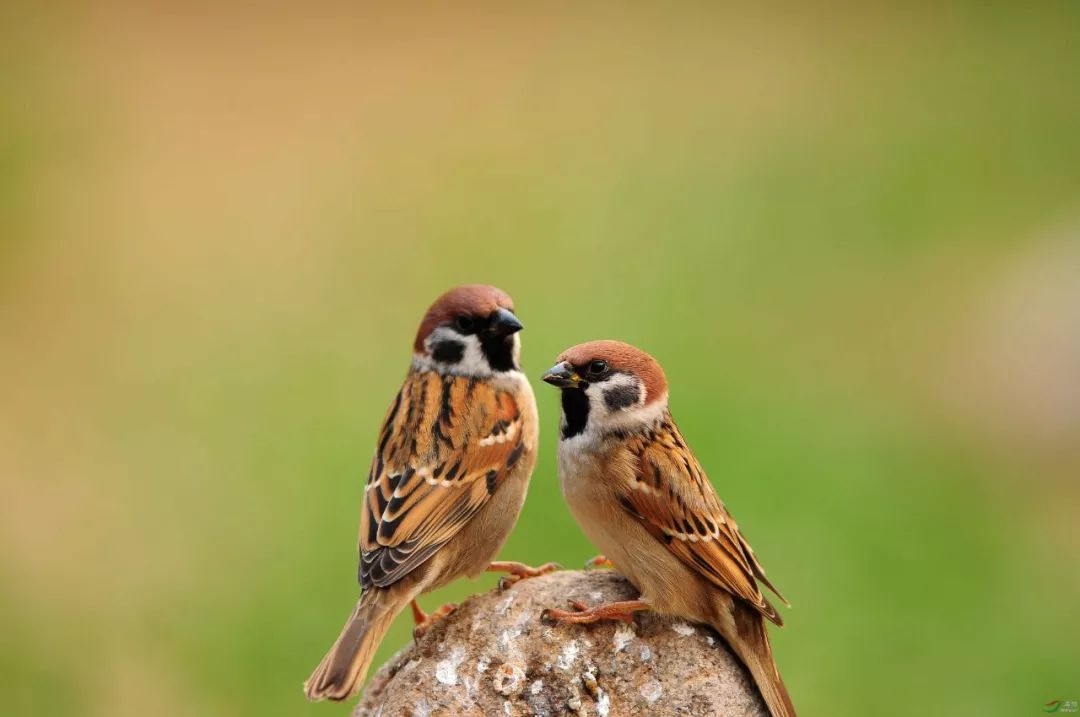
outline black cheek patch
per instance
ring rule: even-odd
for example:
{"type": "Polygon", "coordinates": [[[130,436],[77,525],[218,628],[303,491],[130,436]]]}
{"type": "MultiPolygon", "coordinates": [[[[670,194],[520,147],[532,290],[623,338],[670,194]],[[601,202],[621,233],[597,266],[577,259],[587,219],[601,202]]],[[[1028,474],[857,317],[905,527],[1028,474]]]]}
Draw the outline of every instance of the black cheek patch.
{"type": "Polygon", "coordinates": [[[464,344],[453,340],[445,340],[437,343],[433,346],[432,355],[435,361],[440,363],[455,364],[462,360],[464,353],[464,344]]]}
{"type": "Polygon", "coordinates": [[[634,384],[629,386],[620,386],[604,391],[603,395],[605,403],[608,409],[612,411],[620,410],[628,407],[637,404],[640,397],[640,388],[634,384]]]}

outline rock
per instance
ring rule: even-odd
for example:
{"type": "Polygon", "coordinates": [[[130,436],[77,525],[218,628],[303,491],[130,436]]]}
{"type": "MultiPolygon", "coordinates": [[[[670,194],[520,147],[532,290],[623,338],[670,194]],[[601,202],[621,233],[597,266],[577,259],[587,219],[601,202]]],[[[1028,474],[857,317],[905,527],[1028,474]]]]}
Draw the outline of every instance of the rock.
{"type": "Polygon", "coordinates": [[[747,672],[711,628],[641,613],[633,625],[611,622],[588,625],[552,625],[541,621],[541,612],[548,607],[565,608],[569,598],[591,604],[637,598],[636,591],[624,578],[610,571],[575,572],[567,571],[521,581],[504,592],[493,591],[470,598],[453,613],[390,659],[372,678],[352,717],[454,717],[592,715],[603,717],[650,717],[681,716],[768,717],[768,712],[747,672]]]}

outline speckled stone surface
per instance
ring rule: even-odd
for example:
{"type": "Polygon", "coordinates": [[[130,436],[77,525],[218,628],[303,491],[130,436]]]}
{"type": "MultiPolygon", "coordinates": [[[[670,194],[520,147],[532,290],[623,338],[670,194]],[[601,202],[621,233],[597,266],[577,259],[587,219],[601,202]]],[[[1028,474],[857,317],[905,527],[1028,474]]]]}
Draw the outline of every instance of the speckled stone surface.
{"type": "Polygon", "coordinates": [[[520,582],[504,592],[493,591],[470,598],[459,609],[386,663],[373,677],[353,717],[455,717],[593,715],[604,717],[656,717],[679,716],[768,717],[767,711],[747,672],[710,628],[641,614],[634,624],[552,625],[540,621],[544,607],[564,608],[571,597],[589,604],[637,598],[635,589],[615,573],[603,570],[588,572],[564,571],[520,582]]]}

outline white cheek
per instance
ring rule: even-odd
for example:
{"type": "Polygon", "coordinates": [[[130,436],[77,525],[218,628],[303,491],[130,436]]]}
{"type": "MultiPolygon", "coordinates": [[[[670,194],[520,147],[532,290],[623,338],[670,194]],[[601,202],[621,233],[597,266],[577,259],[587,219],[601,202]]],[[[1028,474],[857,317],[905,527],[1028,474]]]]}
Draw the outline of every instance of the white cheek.
{"type": "Polygon", "coordinates": [[[513,364],[520,367],[521,340],[519,332],[512,335],[512,354],[513,364]]]}
{"type": "Polygon", "coordinates": [[[463,337],[465,348],[463,358],[455,366],[456,370],[468,375],[485,375],[491,373],[491,369],[483,352],[478,337],[474,335],[463,337]]]}
{"type": "Polygon", "coordinates": [[[560,444],[560,452],[564,451],[569,455],[580,452],[586,455],[601,448],[614,430],[637,430],[653,425],[662,418],[667,409],[667,395],[665,394],[645,405],[646,391],[643,385],[635,378],[625,375],[617,374],[601,384],[591,384],[585,391],[590,401],[588,420],[585,431],[569,439],[564,439],[560,444]],[[611,389],[631,387],[638,391],[638,399],[634,404],[613,410],[608,407],[604,394],[611,389]]]}
{"type": "Polygon", "coordinates": [[[589,385],[585,392],[590,402],[590,410],[589,419],[590,423],[595,420],[598,425],[610,425],[622,422],[644,404],[645,392],[643,385],[635,378],[626,374],[617,373],[601,383],[589,385]],[[637,391],[638,397],[637,402],[633,405],[612,410],[608,405],[604,394],[609,391],[621,388],[629,388],[637,391]]]}
{"type": "Polygon", "coordinates": [[[414,355],[414,365],[423,368],[436,369],[443,373],[471,376],[488,376],[493,373],[482,350],[478,336],[474,335],[464,336],[447,327],[438,327],[432,331],[430,336],[425,340],[425,346],[428,352],[428,356],[414,355]],[[463,345],[463,352],[461,360],[452,364],[444,364],[436,362],[430,358],[431,346],[442,341],[453,341],[463,345]]]}

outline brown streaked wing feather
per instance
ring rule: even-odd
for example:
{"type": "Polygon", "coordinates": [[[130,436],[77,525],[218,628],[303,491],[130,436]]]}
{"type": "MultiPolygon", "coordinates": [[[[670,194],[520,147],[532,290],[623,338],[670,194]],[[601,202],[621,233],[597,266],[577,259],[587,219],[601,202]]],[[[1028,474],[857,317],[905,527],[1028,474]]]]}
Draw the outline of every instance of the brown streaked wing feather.
{"type": "Polygon", "coordinates": [[[449,541],[490,498],[525,450],[520,408],[509,392],[497,390],[484,380],[411,371],[384,422],[365,493],[361,522],[359,579],[362,586],[389,586],[422,564],[449,541]]]}
{"type": "Polygon", "coordinates": [[[662,425],[649,435],[630,439],[627,445],[637,460],[635,472],[622,497],[623,507],[643,523],[648,530],[674,554],[716,585],[743,599],[776,624],[782,624],[781,618],[759,590],[755,578],[776,592],[764,576],[764,572],[738,528],[737,524],[727,511],[670,417],[666,415],[662,425]]]}

